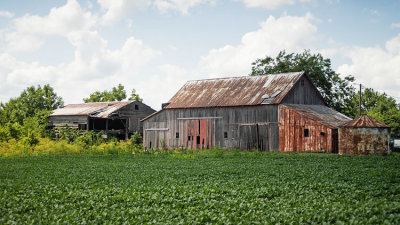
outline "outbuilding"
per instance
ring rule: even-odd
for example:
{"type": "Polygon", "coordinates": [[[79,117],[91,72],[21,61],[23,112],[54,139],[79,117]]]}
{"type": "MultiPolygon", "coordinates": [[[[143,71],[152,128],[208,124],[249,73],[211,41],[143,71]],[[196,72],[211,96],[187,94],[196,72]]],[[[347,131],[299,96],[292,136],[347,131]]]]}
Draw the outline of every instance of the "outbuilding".
{"type": "Polygon", "coordinates": [[[339,129],[339,154],[348,154],[371,155],[386,155],[390,153],[389,143],[390,139],[390,126],[387,125],[367,115],[362,115],[362,116],[341,125],[339,129]]]}
{"type": "Polygon", "coordinates": [[[112,135],[121,138],[128,138],[129,135],[136,131],[142,133],[143,131],[141,120],[147,116],[155,112],[150,106],[138,101],[122,101],[120,102],[96,102],[92,103],[70,104],[55,110],[49,117],[50,126],[56,129],[62,127],[72,127],[81,130],[103,131],[108,135],[112,135]]]}
{"type": "Polygon", "coordinates": [[[352,119],[329,108],[318,90],[303,72],[292,72],[294,73],[272,74],[261,76],[250,76],[212,79],[189,81],[165,104],[161,110],[143,119],[144,127],[144,148],[184,148],[197,149],[219,147],[230,149],[258,149],[262,151],[317,151],[338,152],[338,126],[352,119]]]}

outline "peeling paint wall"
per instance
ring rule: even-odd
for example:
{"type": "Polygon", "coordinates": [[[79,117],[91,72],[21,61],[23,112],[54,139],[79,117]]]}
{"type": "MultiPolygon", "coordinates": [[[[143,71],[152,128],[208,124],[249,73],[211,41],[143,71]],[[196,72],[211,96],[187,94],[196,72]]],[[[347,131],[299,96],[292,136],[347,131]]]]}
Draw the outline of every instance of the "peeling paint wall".
{"type": "Polygon", "coordinates": [[[339,154],[348,154],[371,155],[384,155],[389,154],[389,146],[390,132],[390,128],[379,128],[367,127],[363,128],[359,127],[354,128],[350,127],[343,127],[339,129],[339,154]]]}
{"type": "Polygon", "coordinates": [[[332,127],[326,126],[299,113],[295,110],[287,107],[279,107],[279,151],[284,152],[293,152],[316,151],[325,151],[334,153],[337,152],[337,139],[335,135],[334,136],[336,130],[332,127]]]}

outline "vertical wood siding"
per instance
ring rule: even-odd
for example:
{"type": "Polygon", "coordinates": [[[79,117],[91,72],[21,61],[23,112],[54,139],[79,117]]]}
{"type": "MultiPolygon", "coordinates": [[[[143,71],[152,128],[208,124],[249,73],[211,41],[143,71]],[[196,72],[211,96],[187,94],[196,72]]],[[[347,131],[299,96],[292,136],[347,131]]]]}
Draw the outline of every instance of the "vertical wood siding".
{"type": "Polygon", "coordinates": [[[293,152],[316,151],[321,151],[334,152],[332,138],[332,132],[333,128],[324,125],[306,117],[300,114],[296,111],[292,109],[285,107],[279,107],[279,151],[284,152],[293,152]],[[305,137],[305,129],[308,129],[308,137],[305,137]]]}
{"type": "Polygon", "coordinates": [[[251,149],[256,148],[266,151],[278,151],[279,147],[278,110],[278,105],[261,105],[259,106],[229,107],[211,108],[167,109],[144,121],[144,146],[149,149],[151,141],[151,148],[160,148],[162,143],[166,143],[168,148],[209,148],[217,146],[230,149],[236,148],[245,149],[251,149]],[[167,129],[164,131],[151,131],[156,128],[162,128],[167,129]],[[179,133],[179,138],[176,138],[176,133],[179,133]]]}

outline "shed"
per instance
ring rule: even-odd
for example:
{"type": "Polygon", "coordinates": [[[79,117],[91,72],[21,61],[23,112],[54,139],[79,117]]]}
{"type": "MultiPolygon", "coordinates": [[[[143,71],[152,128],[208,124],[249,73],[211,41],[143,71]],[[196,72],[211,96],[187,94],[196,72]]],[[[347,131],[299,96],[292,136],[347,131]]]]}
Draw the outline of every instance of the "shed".
{"type": "Polygon", "coordinates": [[[250,76],[210,79],[189,81],[171,98],[169,102],[163,105],[163,109],[143,119],[144,127],[144,148],[189,148],[194,149],[211,148],[217,146],[230,149],[236,148],[249,150],[256,149],[263,151],[317,151],[326,150],[332,152],[337,148],[337,134],[332,130],[338,129],[337,125],[346,122],[351,119],[327,107],[320,93],[304,72],[273,74],[262,76],[250,76]],[[294,144],[301,139],[308,141],[306,145],[294,144]],[[323,131],[325,136],[323,144],[320,140],[323,131]],[[303,134],[309,129],[308,136],[303,134]],[[315,128],[317,123],[319,127],[317,131],[315,128]]]}
{"type": "Polygon", "coordinates": [[[143,127],[140,120],[155,112],[152,108],[143,103],[136,101],[122,101],[120,102],[96,102],[92,103],[70,104],[55,110],[53,112],[49,117],[49,121],[51,126],[56,129],[58,128],[67,126],[82,130],[104,131],[108,134],[112,134],[120,138],[128,138],[129,135],[136,131],[143,133],[143,127]]]}
{"type": "Polygon", "coordinates": [[[390,153],[389,145],[390,135],[390,126],[387,125],[367,115],[362,115],[362,116],[341,125],[339,129],[339,154],[349,154],[372,155],[386,155],[390,153]]]}

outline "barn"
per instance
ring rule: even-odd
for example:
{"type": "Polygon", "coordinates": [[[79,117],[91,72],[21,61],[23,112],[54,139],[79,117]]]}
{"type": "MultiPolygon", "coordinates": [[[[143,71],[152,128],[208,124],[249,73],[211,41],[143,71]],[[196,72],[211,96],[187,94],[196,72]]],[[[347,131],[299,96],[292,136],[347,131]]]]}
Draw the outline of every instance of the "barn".
{"type": "Polygon", "coordinates": [[[56,129],[64,126],[72,127],[80,130],[95,131],[103,131],[109,134],[123,139],[127,139],[129,135],[136,131],[143,133],[143,127],[141,120],[147,116],[155,112],[152,108],[141,102],[137,101],[122,101],[120,102],[96,102],[92,103],[70,104],[55,110],[49,117],[50,126],[56,129]]]}
{"type": "Polygon", "coordinates": [[[165,104],[161,110],[143,119],[145,148],[186,148],[197,149],[219,147],[230,149],[258,149],[264,151],[293,151],[297,152],[310,151],[317,151],[338,152],[338,129],[340,124],[350,121],[351,119],[327,107],[320,93],[303,71],[294,73],[272,74],[264,76],[249,76],[189,81],[165,104]]]}
{"type": "Polygon", "coordinates": [[[362,116],[341,125],[339,129],[339,154],[347,154],[370,155],[386,155],[390,153],[389,145],[390,135],[390,126],[387,125],[367,115],[362,115],[362,116]]]}

